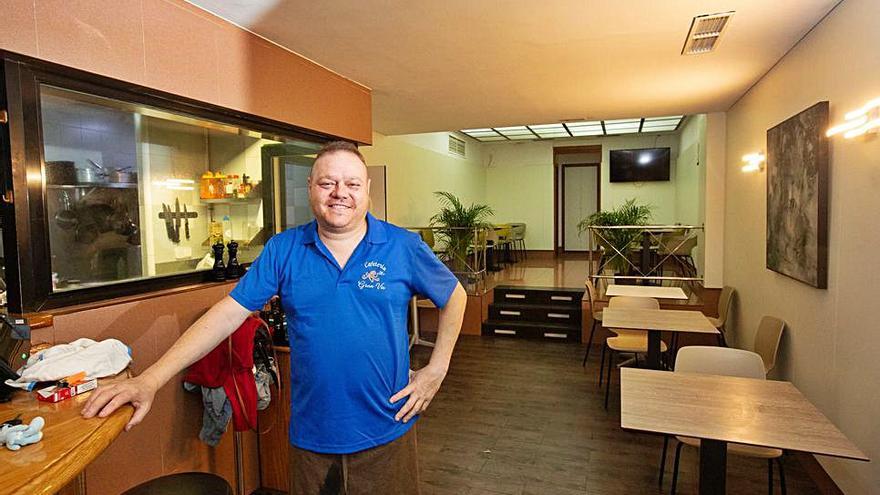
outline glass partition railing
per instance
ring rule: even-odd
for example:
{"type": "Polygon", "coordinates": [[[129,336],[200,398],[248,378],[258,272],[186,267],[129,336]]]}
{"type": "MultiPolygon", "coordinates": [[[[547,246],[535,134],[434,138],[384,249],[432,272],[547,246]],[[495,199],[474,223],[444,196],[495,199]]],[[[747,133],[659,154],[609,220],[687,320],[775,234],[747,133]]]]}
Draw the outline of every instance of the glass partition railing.
{"type": "Polygon", "coordinates": [[[418,233],[424,241],[438,257],[457,277],[468,294],[480,294],[485,291],[486,283],[488,250],[495,248],[490,238],[492,229],[488,227],[471,228],[467,227],[432,227],[407,227],[408,230],[418,233]]]}
{"type": "Polygon", "coordinates": [[[614,226],[592,225],[588,227],[589,263],[589,276],[594,282],[612,279],[621,283],[660,283],[668,281],[692,284],[703,280],[697,258],[704,227],[687,225],[632,225],[614,226]]]}

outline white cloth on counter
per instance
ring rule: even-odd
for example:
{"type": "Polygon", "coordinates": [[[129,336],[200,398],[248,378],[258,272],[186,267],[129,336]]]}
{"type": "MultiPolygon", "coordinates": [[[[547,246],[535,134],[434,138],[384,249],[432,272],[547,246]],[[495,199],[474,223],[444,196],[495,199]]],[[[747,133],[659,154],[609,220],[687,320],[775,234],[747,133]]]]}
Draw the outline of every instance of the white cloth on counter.
{"type": "Polygon", "coordinates": [[[114,375],[124,370],[131,361],[131,349],[117,339],[107,339],[100,342],[85,338],[80,338],[68,344],[58,344],[32,355],[18,371],[20,378],[16,380],[6,380],[5,385],[31,391],[37,382],[56,381],[81,372],[86,372],[86,379],[99,378],[114,375]]]}

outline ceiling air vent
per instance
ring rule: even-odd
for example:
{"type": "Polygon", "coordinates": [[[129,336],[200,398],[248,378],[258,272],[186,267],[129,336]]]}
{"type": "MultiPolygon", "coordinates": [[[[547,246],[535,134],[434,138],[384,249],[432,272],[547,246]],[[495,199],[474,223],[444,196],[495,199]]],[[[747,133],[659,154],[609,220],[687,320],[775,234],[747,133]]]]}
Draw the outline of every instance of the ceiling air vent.
{"type": "Polygon", "coordinates": [[[454,136],[450,134],[448,137],[448,151],[449,153],[463,158],[466,157],[466,145],[465,141],[454,136]]]}
{"type": "Polygon", "coordinates": [[[686,40],[682,51],[682,55],[698,54],[710,52],[715,48],[734,11],[729,12],[698,16],[694,17],[686,40]]]}

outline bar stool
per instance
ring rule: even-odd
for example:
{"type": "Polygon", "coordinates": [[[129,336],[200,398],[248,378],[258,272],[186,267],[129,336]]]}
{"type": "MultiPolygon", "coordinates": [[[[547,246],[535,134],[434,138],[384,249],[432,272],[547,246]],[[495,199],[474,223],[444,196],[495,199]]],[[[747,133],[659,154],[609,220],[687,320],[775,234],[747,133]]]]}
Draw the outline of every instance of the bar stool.
{"type": "Polygon", "coordinates": [[[149,480],[126,491],[121,495],[232,495],[233,491],[230,485],[221,477],[215,474],[200,472],[187,472],[168,475],[149,480]]]}

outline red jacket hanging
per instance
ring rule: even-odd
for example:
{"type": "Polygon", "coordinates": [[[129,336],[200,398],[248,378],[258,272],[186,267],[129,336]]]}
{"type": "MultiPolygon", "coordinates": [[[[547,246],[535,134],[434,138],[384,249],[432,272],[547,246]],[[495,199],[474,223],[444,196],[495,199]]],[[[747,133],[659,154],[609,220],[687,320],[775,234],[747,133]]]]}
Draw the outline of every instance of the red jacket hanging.
{"type": "Polygon", "coordinates": [[[234,431],[256,429],[257,405],[257,393],[253,370],[254,362],[253,358],[254,336],[258,327],[266,324],[257,316],[249,316],[235,332],[197,362],[190,366],[184,378],[186,382],[209,388],[223,387],[232,406],[234,431]]]}

